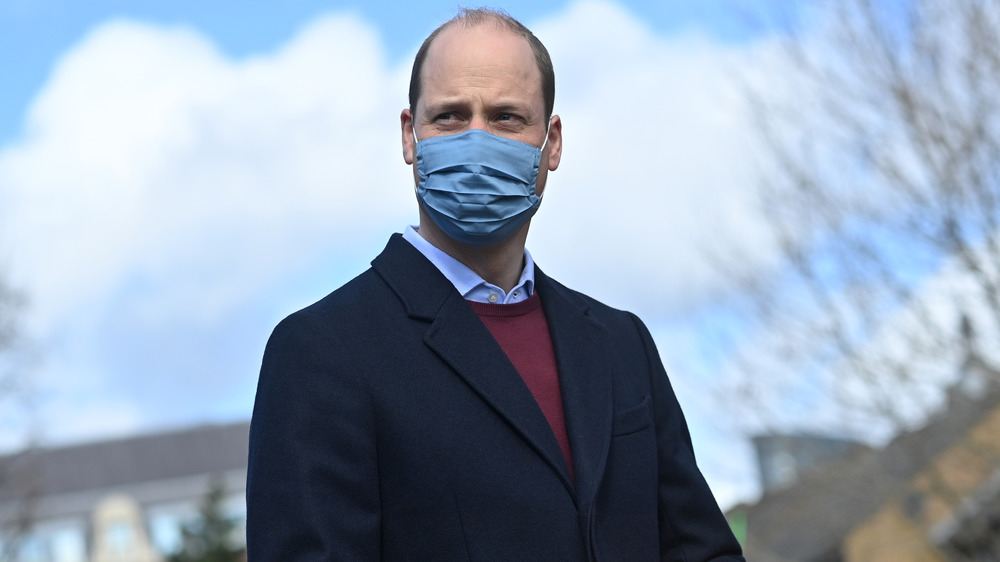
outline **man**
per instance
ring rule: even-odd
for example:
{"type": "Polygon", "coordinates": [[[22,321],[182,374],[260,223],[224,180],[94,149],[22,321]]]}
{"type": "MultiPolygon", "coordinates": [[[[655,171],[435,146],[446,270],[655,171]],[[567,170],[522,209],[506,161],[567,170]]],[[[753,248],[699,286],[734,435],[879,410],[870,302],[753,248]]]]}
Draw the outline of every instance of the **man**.
{"type": "Polygon", "coordinates": [[[530,221],[540,201],[548,172],[558,169],[562,148],[562,120],[553,114],[554,80],[547,51],[527,29],[503,13],[468,9],[433,33],[418,52],[410,81],[410,107],[400,114],[404,162],[413,165],[420,219],[418,228],[394,235],[368,271],[313,305],[288,317],[276,327],[265,351],[250,434],[247,535],[249,560],[543,560],[547,561],[742,560],[739,548],[697,467],[686,425],[648,331],[634,315],[611,309],[557,283],[536,268],[524,247],[530,221]]]}

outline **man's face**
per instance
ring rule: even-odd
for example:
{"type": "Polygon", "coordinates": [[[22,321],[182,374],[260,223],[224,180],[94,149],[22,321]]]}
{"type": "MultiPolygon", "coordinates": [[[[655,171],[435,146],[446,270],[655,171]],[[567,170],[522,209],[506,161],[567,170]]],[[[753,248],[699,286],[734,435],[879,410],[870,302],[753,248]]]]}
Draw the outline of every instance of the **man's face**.
{"type": "MultiPolygon", "coordinates": [[[[412,116],[407,108],[401,115],[403,138],[404,159],[407,164],[414,164],[415,148],[410,127],[411,122],[419,139],[455,134],[474,128],[530,144],[541,148],[546,140],[547,123],[541,86],[541,76],[529,44],[525,39],[506,30],[488,24],[472,28],[456,25],[445,28],[431,44],[422,69],[422,91],[412,116]]],[[[561,124],[558,116],[554,116],[546,147],[543,151],[535,192],[542,195],[548,170],[556,170],[561,154],[561,124]]]]}

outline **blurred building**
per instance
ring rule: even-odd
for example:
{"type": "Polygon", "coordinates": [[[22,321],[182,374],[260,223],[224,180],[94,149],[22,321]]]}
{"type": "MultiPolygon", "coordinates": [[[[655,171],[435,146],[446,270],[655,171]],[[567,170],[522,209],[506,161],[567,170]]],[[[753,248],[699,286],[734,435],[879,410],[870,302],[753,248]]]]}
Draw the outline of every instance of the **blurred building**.
{"type": "Polygon", "coordinates": [[[823,466],[836,459],[843,458],[862,445],[850,440],[812,434],[769,434],[753,437],[753,442],[756,453],[762,489],[766,492],[772,492],[793,485],[802,474],[807,474],[823,466]]]}
{"type": "Polygon", "coordinates": [[[237,539],[243,540],[248,423],[210,426],[63,447],[35,450],[19,455],[0,458],[0,539],[6,537],[7,544],[0,545],[0,559],[5,549],[13,550],[16,562],[160,562],[181,545],[181,526],[198,518],[198,509],[213,479],[221,479],[227,493],[223,509],[241,523],[237,539]],[[11,537],[20,535],[20,540],[14,545],[11,537]],[[18,526],[26,527],[26,532],[18,533],[18,526]]]}
{"type": "MultiPolygon", "coordinates": [[[[1000,561],[1000,371],[971,353],[961,366],[957,382],[948,390],[948,405],[919,429],[901,434],[880,450],[861,447],[847,448],[825,459],[815,456],[814,443],[805,447],[806,464],[796,464],[796,455],[786,451],[802,446],[793,439],[766,439],[757,452],[785,458],[777,463],[778,476],[762,473],[766,490],[757,504],[738,506],[727,514],[743,531],[747,559],[757,562],[876,562],[1000,561]]],[[[774,461],[761,458],[761,467],[776,466],[774,461]]]]}

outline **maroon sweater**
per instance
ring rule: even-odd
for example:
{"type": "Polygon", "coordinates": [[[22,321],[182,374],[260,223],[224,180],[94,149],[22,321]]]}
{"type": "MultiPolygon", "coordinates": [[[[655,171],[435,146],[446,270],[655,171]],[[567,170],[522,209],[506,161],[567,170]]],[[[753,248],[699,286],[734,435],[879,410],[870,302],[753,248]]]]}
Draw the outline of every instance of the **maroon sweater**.
{"type": "Polygon", "coordinates": [[[512,304],[493,304],[468,301],[509,358],[531,392],[552,429],[572,477],[573,473],[571,452],[567,434],[557,367],[548,326],[539,296],[535,293],[525,301],[512,304]]]}

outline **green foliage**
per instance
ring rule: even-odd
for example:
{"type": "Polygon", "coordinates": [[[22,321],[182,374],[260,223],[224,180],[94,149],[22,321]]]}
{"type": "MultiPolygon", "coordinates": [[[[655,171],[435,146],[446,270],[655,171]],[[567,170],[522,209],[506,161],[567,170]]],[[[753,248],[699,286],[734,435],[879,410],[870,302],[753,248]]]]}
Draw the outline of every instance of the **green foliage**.
{"type": "Polygon", "coordinates": [[[211,481],[199,511],[200,515],[199,519],[182,527],[182,544],[180,550],[168,558],[169,562],[241,562],[245,560],[245,549],[234,540],[234,535],[237,531],[239,523],[235,518],[227,517],[223,510],[223,503],[226,493],[223,481],[217,478],[211,481]]]}

